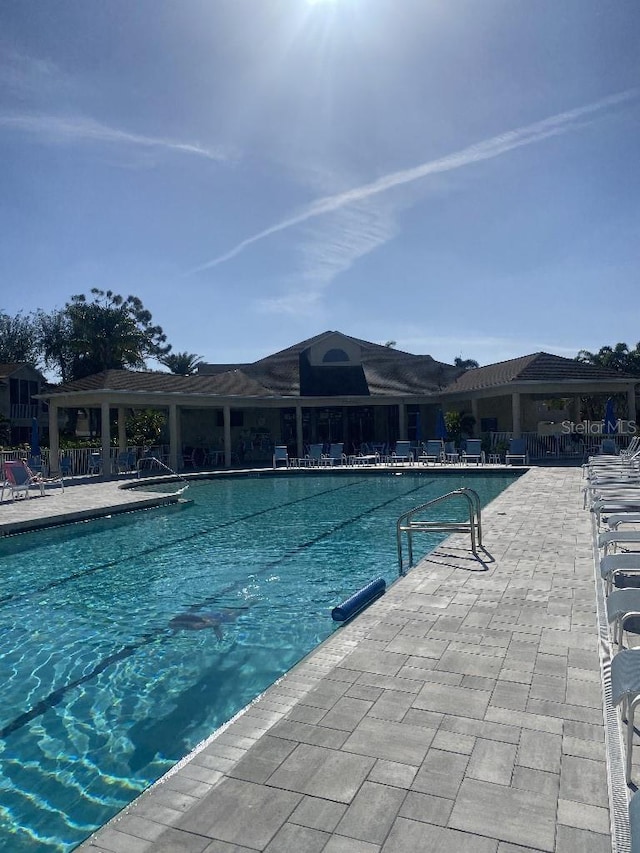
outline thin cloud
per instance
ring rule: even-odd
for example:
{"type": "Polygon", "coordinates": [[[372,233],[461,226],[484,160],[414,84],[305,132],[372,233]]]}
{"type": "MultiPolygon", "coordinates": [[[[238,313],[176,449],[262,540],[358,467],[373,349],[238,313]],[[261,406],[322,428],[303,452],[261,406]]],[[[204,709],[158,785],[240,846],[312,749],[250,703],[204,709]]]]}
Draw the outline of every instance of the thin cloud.
{"type": "Polygon", "coordinates": [[[77,117],[62,117],[39,114],[27,115],[6,114],[0,116],[0,127],[26,133],[60,142],[74,143],[89,142],[141,147],[148,150],[162,150],[202,157],[216,161],[225,161],[229,157],[222,149],[206,147],[196,143],[188,143],[165,138],[151,137],[122,130],[102,124],[92,119],[77,117]]]}
{"type": "Polygon", "coordinates": [[[424,163],[416,167],[391,173],[374,181],[341,193],[319,199],[297,213],[243,240],[227,252],[191,270],[189,274],[197,273],[216,266],[234,258],[250,246],[273,235],[312,219],[364,200],[400,186],[412,183],[434,174],[451,171],[500,156],[518,148],[535,144],[551,137],[563,135],[582,125],[580,120],[637,97],[639,89],[631,89],[582,107],[567,111],[488,139],[441,158],[424,163]]]}

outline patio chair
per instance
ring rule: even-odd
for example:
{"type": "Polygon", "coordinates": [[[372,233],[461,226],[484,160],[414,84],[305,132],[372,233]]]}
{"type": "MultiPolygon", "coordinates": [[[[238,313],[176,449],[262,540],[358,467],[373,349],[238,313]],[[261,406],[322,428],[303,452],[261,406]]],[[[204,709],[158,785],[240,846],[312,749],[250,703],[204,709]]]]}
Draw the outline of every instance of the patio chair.
{"type": "Polygon", "coordinates": [[[414,460],[413,454],[411,448],[411,442],[407,440],[397,440],[395,446],[395,447],[391,454],[387,459],[389,464],[394,464],[400,462],[407,462],[412,465],[414,460]]]}
{"type": "Polygon", "coordinates": [[[526,447],[526,440],[522,438],[512,438],[509,443],[509,447],[505,454],[505,465],[518,463],[524,465],[528,464],[528,455],[526,447]]]}
{"type": "Polygon", "coordinates": [[[612,702],[614,706],[621,706],[622,719],[626,721],[626,749],[625,776],[628,784],[631,780],[633,739],[634,731],[634,715],[636,706],[640,700],[640,649],[623,649],[613,656],[611,663],[611,676],[612,702]]]}
{"type": "Polygon", "coordinates": [[[30,498],[30,489],[32,486],[40,489],[41,496],[45,494],[44,477],[31,471],[27,465],[21,460],[6,460],[4,464],[5,474],[5,478],[0,495],[0,500],[3,499],[5,490],[9,491],[12,501],[21,495],[26,498],[30,498]]]}
{"type": "Polygon", "coordinates": [[[623,635],[625,624],[630,618],[640,618],[640,588],[634,587],[626,587],[613,590],[606,600],[608,622],[612,627],[612,639],[621,649],[623,644],[623,635]]]}
{"type": "Polygon", "coordinates": [[[135,471],[136,466],[136,459],[134,451],[121,451],[116,458],[115,465],[116,473],[135,471]]]}
{"type": "Polygon", "coordinates": [[[323,458],[323,464],[329,465],[340,464],[347,464],[347,458],[343,451],[344,443],[331,443],[329,451],[323,458]]]}
{"type": "Polygon", "coordinates": [[[323,444],[321,443],[309,445],[308,451],[303,458],[298,460],[298,464],[310,467],[319,466],[324,463],[323,444]]]}
{"type": "Polygon", "coordinates": [[[480,464],[485,465],[485,454],[481,447],[481,439],[467,439],[465,449],[462,455],[464,465],[471,461],[475,461],[476,465],[480,464]]]}
{"type": "Polygon", "coordinates": [[[612,590],[616,576],[620,574],[631,574],[636,575],[640,574],[640,552],[628,552],[624,553],[611,554],[601,558],[600,563],[600,573],[606,585],[606,594],[609,595],[612,590]]]}
{"type": "Polygon", "coordinates": [[[275,446],[273,456],[273,468],[276,468],[278,466],[278,462],[284,462],[286,467],[290,467],[290,463],[288,454],[288,450],[286,446],[275,446]]]}
{"type": "Polygon", "coordinates": [[[445,458],[445,451],[443,441],[438,439],[439,440],[428,440],[424,446],[423,452],[419,454],[418,459],[419,462],[424,462],[427,466],[431,460],[434,464],[443,462],[445,458]]]}
{"type": "Polygon", "coordinates": [[[95,474],[99,475],[102,471],[102,457],[100,453],[96,452],[91,452],[89,456],[87,471],[88,474],[95,474]]]}

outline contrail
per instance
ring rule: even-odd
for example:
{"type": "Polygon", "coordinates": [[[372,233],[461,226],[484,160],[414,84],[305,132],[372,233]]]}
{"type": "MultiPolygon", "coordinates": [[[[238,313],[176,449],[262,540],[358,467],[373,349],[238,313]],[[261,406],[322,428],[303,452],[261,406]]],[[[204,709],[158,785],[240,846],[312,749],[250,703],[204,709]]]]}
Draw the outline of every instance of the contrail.
{"type": "Polygon", "coordinates": [[[491,138],[435,160],[405,170],[397,171],[381,177],[374,181],[341,193],[319,199],[297,213],[241,241],[227,252],[191,270],[187,274],[194,274],[219,265],[235,257],[248,247],[270,236],[314,218],[387,191],[396,187],[414,182],[433,174],[451,171],[479,162],[492,159],[518,148],[534,144],[550,137],[565,134],[573,128],[577,120],[637,97],[639,89],[630,89],[621,93],[607,97],[591,104],[564,112],[491,138]]]}
{"type": "Polygon", "coordinates": [[[133,145],[150,149],[157,148],[195,155],[218,161],[226,159],[222,151],[214,148],[206,148],[197,144],[186,143],[164,138],[150,137],[125,131],[102,124],[92,119],[73,117],[65,117],[42,115],[0,115],[0,126],[43,136],[57,137],[71,141],[90,141],[133,145]]]}

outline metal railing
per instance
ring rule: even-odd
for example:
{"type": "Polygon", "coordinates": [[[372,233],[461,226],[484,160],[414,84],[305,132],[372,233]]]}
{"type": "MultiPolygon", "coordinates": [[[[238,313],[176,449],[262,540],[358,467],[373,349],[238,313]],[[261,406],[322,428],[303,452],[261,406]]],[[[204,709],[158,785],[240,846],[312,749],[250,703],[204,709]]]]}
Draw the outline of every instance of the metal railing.
{"type": "Polygon", "coordinates": [[[413,566],[413,534],[417,532],[445,533],[462,532],[470,533],[471,549],[474,555],[478,557],[478,547],[482,547],[481,505],[479,495],[471,488],[461,488],[445,494],[410,510],[399,517],[396,525],[399,572],[401,576],[405,574],[402,544],[402,534],[405,533],[407,537],[409,567],[413,566]],[[463,499],[466,503],[468,511],[468,520],[464,521],[439,519],[430,521],[423,518],[415,518],[419,514],[423,514],[436,506],[456,499],[463,499]]]}

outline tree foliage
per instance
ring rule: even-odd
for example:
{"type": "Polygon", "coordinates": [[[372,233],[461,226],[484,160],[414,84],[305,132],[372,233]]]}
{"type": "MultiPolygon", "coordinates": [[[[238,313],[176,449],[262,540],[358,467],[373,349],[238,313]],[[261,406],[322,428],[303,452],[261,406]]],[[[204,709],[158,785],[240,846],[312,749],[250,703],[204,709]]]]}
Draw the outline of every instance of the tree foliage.
{"type": "Polygon", "coordinates": [[[596,354],[586,350],[580,350],[576,357],[577,361],[635,375],[640,375],[640,342],[636,344],[635,349],[630,349],[626,343],[620,342],[612,347],[607,345],[602,347],[596,354]]]}
{"type": "Polygon", "coordinates": [[[13,317],[0,311],[0,363],[9,364],[27,362],[37,366],[40,362],[39,351],[39,338],[37,325],[32,316],[20,314],[13,317]]]}
{"type": "Polygon", "coordinates": [[[480,365],[476,360],[472,359],[463,359],[460,357],[456,357],[454,360],[454,365],[457,367],[465,370],[478,368],[480,365]]]}
{"type": "Polygon", "coordinates": [[[198,365],[202,362],[202,357],[192,353],[182,352],[176,353],[169,353],[159,358],[158,361],[169,369],[171,373],[179,375],[188,376],[197,372],[198,365]]]}
{"type": "Polygon", "coordinates": [[[112,369],[144,369],[148,357],[162,358],[167,355],[171,348],[161,327],[152,323],[152,317],[139,298],[130,295],[125,298],[118,294],[93,288],[90,300],[83,294],[72,296],[63,309],[47,314],[40,311],[37,318],[42,356],[47,368],[57,371],[64,382],[112,369]]]}
{"type": "Polygon", "coordinates": [[[128,444],[139,446],[148,446],[160,443],[162,430],[166,422],[166,418],[163,413],[156,410],[148,409],[146,410],[137,410],[132,412],[127,419],[126,424],[126,432],[128,444]]]}

